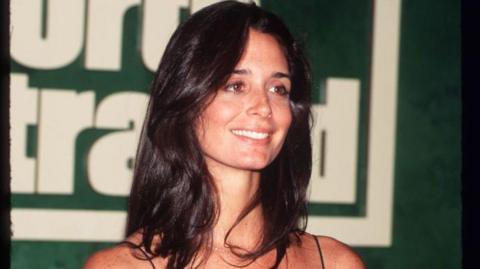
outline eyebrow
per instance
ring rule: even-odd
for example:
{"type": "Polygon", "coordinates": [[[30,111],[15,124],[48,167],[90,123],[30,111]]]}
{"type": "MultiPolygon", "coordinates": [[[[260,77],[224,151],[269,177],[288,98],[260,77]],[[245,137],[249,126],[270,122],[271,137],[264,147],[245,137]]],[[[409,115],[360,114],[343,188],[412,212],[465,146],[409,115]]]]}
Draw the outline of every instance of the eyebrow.
{"type": "MultiPolygon", "coordinates": [[[[286,78],[291,79],[291,77],[289,74],[282,72],[273,72],[271,76],[271,77],[276,78],[286,78]]],[[[250,70],[246,69],[236,69],[232,72],[233,74],[244,75],[250,74],[252,73],[250,70]]]]}
{"type": "Polygon", "coordinates": [[[245,75],[247,74],[251,74],[251,71],[246,69],[235,69],[232,73],[234,74],[245,75]]]}
{"type": "Polygon", "coordinates": [[[286,78],[291,79],[290,75],[286,73],[280,72],[274,72],[272,75],[272,77],[277,78],[286,78]]]}

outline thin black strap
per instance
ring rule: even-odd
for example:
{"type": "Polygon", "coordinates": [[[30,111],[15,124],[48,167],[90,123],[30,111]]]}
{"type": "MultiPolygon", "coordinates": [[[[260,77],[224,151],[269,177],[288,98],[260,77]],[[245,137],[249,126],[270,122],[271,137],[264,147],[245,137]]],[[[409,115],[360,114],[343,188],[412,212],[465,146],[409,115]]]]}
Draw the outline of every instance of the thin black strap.
{"type": "Polygon", "coordinates": [[[312,235],[315,240],[318,250],[320,256],[321,266],[322,264],[322,269],[325,269],[324,261],[321,249],[320,244],[317,237],[313,235],[312,235]]]}
{"type": "Polygon", "coordinates": [[[152,258],[148,255],[146,251],[141,248],[142,247],[129,241],[123,241],[118,244],[126,244],[131,247],[137,249],[138,249],[142,252],[145,257],[145,261],[146,259],[151,265],[153,269],[157,269],[156,268],[153,262],[152,263],[152,258]]]}

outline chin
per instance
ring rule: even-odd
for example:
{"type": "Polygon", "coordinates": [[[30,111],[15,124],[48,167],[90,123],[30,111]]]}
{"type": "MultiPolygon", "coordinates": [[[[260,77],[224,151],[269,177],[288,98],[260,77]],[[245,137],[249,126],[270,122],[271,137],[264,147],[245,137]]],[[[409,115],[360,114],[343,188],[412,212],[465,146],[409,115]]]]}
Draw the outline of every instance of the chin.
{"type": "Polygon", "coordinates": [[[239,165],[240,168],[247,170],[261,170],[268,166],[272,161],[268,160],[248,160],[239,165]]]}

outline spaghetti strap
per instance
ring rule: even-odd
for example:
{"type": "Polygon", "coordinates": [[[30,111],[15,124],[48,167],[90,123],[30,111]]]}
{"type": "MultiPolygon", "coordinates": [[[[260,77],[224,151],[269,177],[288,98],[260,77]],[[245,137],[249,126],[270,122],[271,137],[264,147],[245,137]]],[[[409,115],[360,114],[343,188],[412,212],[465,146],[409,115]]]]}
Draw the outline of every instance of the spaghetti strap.
{"type": "Polygon", "coordinates": [[[324,261],[323,256],[321,249],[320,244],[317,237],[313,235],[312,235],[316,243],[320,257],[321,265],[322,265],[322,269],[325,269],[324,261]]]}
{"type": "Polygon", "coordinates": [[[146,251],[141,248],[140,246],[133,243],[129,241],[126,240],[119,243],[120,244],[125,244],[133,248],[138,249],[142,252],[145,257],[145,261],[146,259],[151,265],[153,269],[157,269],[152,261],[152,260],[149,256],[146,251]]]}

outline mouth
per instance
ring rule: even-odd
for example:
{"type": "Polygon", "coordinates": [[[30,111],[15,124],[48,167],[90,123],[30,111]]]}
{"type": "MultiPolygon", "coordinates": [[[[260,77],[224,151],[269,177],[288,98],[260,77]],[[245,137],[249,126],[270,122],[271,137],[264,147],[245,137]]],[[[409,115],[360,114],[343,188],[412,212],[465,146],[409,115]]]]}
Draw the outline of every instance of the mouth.
{"type": "Polygon", "coordinates": [[[237,129],[233,129],[235,130],[231,130],[231,131],[234,135],[239,136],[245,137],[257,140],[261,140],[266,138],[270,136],[270,133],[265,132],[261,132],[249,130],[237,129]]]}

